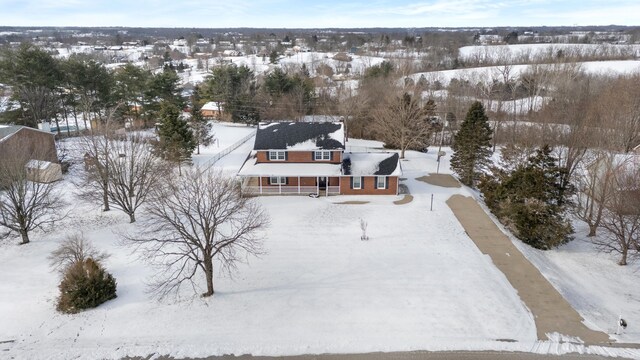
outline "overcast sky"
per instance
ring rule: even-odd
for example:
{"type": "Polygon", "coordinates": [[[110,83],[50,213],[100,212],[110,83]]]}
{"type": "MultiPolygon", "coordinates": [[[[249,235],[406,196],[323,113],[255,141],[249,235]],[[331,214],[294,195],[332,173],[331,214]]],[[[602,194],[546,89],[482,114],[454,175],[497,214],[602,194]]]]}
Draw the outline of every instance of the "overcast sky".
{"type": "Polygon", "coordinates": [[[344,28],[361,27],[468,27],[562,25],[640,25],[640,0],[432,0],[428,1],[406,0],[313,0],[105,0],[0,0],[0,25],[7,26],[119,26],[142,27],[204,27],[209,28],[232,27],[311,28],[340,27],[344,28]]]}

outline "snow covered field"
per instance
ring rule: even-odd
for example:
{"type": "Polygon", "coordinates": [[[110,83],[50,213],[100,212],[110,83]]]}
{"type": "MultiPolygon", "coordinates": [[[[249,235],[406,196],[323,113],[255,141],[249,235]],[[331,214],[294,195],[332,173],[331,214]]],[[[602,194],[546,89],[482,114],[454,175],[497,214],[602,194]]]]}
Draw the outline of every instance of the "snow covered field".
{"type": "Polygon", "coordinates": [[[528,44],[464,46],[459,49],[460,57],[464,60],[475,60],[481,62],[512,59],[535,61],[542,58],[557,57],[559,50],[567,56],[573,56],[606,55],[610,56],[623,55],[637,55],[640,50],[640,45],[623,45],[601,44],[576,44],[559,43],[555,44],[528,44]]]}
{"type": "MultiPolygon", "coordinates": [[[[472,83],[483,82],[502,81],[503,77],[500,71],[503,66],[489,66],[485,67],[481,67],[439,71],[416,73],[409,76],[413,80],[418,81],[422,75],[430,83],[440,82],[443,86],[447,86],[452,79],[467,80],[472,83]]],[[[584,71],[591,74],[612,75],[612,74],[619,75],[631,74],[640,72],[640,60],[617,60],[615,61],[592,61],[579,63],[584,71]]],[[[512,65],[509,72],[511,79],[518,77],[521,73],[526,71],[531,65],[512,65]]]]}
{"type": "MultiPolygon", "coordinates": [[[[230,353],[261,355],[419,350],[479,350],[486,349],[554,353],[574,352],[605,354],[631,354],[640,358],[640,353],[537,341],[534,320],[502,273],[476,248],[445,203],[452,193],[471,194],[465,189],[444,189],[413,180],[436,169],[435,150],[425,154],[408,151],[408,159],[402,163],[405,181],[415,198],[407,205],[393,205],[396,196],[272,197],[258,198],[272,218],[263,256],[249,259],[232,278],[215,273],[216,294],[212,298],[186,297],[177,302],[158,302],[145,293],[145,282],[153,270],[120,244],[114,232],[132,230],[125,215],[117,212],[101,213],[98,207],[75,201],[74,189],[68,177],[60,184],[68,194],[71,214],[52,232],[34,234],[32,244],[17,247],[16,241],[0,242],[0,350],[3,356],[32,359],[119,358],[128,355],[169,354],[181,358],[230,353]],[[46,257],[67,234],[82,231],[98,248],[112,253],[105,265],[118,281],[118,298],[89,311],[74,315],[61,315],[54,310],[59,274],[51,272],[46,257]],[[360,241],[359,219],[368,221],[370,241],[360,241]],[[338,204],[355,199],[370,202],[362,205],[338,204]],[[429,211],[431,193],[434,197],[434,211],[429,211]]],[[[227,173],[237,172],[253,145],[249,141],[215,164],[227,173]]],[[[640,309],[638,296],[618,293],[619,287],[612,285],[612,291],[597,300],[640,309]]],[[[229,144],[245,135],[237,128],[221,124],[216,133],[228,132],[229,144]]],[[[349,146],[373,149],[382,145],[376,142],[349,140],[349,146]]],[[[576,287],[572,293],[577,299],[591,298],[591,288],[576,287]]],[[[626,273],[613,276],[606,281],[621,284],[635,278],[626,273]]],[[[601,326],[592,310],[577,309],[591,322],[601,326]]],[[[547,256],[575,256],[572,248],[562,249],[547,256]]],[[[584,280],[594,285],[603,277],[584,280]]],[[[637,333],[624,340],[640,340],[637,333]]],[[[616,270],[615,263],[601,270],[616,270]]],[[[448,170],[447,155],[443,168],[448,170]]]]}

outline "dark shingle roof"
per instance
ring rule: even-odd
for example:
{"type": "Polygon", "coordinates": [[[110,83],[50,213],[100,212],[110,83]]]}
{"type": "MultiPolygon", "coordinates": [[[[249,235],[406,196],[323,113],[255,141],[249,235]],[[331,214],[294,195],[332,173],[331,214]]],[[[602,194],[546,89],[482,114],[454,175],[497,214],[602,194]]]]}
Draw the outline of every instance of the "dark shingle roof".
{"type": "Polygon", "coordinates": [[[385,159],[379,163],[379,167],[378,171],[375,172],[374,175],[389,175],[393,173],[398,165],[399,157],[398,153],[394,153],[393,155],[388,158],[385,159]]]}
{"type": "Polygon", "coordinates": [[[256,135],[254,150],[284,149],[305,150],[324,149],[329,150],[340,149],[344,149],[344,131],[342,123],[336,123],[324,122],[320,123],[308,122],[283,122],[277,123],[261,124],[258,129],[256,135]],[[310,144],[299,145],[310,141],[310,144]]]}

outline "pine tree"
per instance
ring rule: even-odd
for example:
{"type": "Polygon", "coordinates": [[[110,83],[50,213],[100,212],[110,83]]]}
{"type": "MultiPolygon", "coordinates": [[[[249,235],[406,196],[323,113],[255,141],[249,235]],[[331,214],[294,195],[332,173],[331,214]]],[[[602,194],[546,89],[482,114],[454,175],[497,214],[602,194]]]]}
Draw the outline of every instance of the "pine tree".
{"type": "Polygon", "coordinates": [[[200,145],[206,146],[210,145],[214,140],[214,135],[212,132],[212,124],[202,116],[200,103],[199,88],[196,86],[190,100],[191,100],[191,117],[189,123],[193,132],[194,138],[197,145],[196,150],[198,155],[200,152],[200,145]]]}
{"type": "Polygon", "coordinates": [[[475,182],[479,177],[482,170],[488,165],[491,152],[491,145],[492,131],[489,125],[483,106],[480,102],[476,101],[471,106],[459,130],[454,137],[454,143],[452,147],[454,153],[451,160],[451,167],[459,177],[461,182],[468,186],[473,186],[475,182]]]}
{"type": "Polygon", "coordinates": [[[156,151],[161,157],[169,161],[174,162],[178,165],[180,173],[181,174],[180,164],[185,162],[189,162],[192,154],[197,145],[192,131],[189,127],[188,123],[180,118],[180,109],[174,105],[168,102],[162,103],[159,115],[161,122],[158,130],[159,140],[156,145],[156,151]]]}
{"type": "Polygon", "coordinates": [[[491,175],[485,175],[479,186],[482,192],[486,203],[494,214],[520,239],[524,242],[539,249],[549,249],[567,242],[573,230],[569,222],[564,219],[565,210],[568,199],[573,193],[573,189],[567,186],[563,180],[566,169],[559,167],[557,159],[551,155],[551,150],[548,146],[544,146],[526,160],[519,163],[514,167],[510,166],[492,169],[491,175]]]}

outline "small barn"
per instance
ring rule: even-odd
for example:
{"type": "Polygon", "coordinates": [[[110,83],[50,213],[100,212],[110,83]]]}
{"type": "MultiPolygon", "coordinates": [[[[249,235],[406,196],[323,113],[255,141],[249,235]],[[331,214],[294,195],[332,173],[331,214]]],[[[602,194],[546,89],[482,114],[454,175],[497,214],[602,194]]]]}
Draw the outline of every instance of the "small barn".
{"type": "Polygon", "coordinates": [[[24,126],[12,125],[0,125],[0,158],[8,159],[11,158],[19,158],[23,157],[29,160],[31,159],[59,163],[54,138],[56,134],[24,126]]]}
{"type": "Polygon", "coordinates": [[[49,183],[57,181],[62,179],[62,172],[61,165],[57,163],[53,163],[48,161],[36,160],[29,160],[25,166],[26,170],[27,179],[34,182],[45,183],[49,183]]]}

